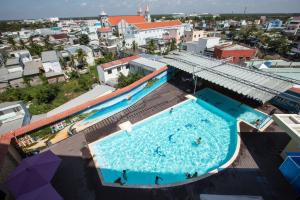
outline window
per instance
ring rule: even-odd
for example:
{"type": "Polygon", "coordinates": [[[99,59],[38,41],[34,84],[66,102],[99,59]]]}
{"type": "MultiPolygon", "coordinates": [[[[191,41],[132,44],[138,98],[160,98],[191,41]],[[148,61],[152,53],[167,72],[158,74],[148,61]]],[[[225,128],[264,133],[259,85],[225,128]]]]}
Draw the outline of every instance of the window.
{"type": "Polygon", "coordinates": [[[121,71],[121,67],[119,67],[121,66],[117,67],[117,70],[118,72],[121,71]]]}
{"type": "Polygon", "coordinates": [[[107,71],[108,74],[112,74],[112,70],[111,69],[107,71]]]}

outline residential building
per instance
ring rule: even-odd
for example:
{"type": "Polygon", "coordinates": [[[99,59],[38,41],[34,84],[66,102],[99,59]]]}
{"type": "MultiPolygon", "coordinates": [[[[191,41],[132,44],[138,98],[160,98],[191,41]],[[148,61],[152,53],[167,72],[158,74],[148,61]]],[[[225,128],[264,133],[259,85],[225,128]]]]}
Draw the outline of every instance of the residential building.
{"type": "Polygon", "coordinates": [[[20,59],[18,58],[10,58],[8,59],[7,59],[5,67],[3,67],[0,69],[0,73],[1,91],[4,91],[10,86],[14,88],[23,88],[26,86],[23,79],[23,67],[20,62],[20,59]]]}
{"type": "Polygon", "coordinates": [[[68,46],[64,48],[69,54],[69,56],[75,56],[76,58],[77,52],[80,48],[84,53],[86,56],[85,58],[88,65],[94,65],[95,63],[93,52],[93,51],[90,47],[83,45],[71,45],[73,46],[68,46]]]}
{"type": "Polygon", "coordinates": [[[25,49],[26,50],[21,50],[13,51],[9,53],[10,57],[19,58],[22,63],[23,64],[27,62],[32,61],[32,59],[31,55],[29,51],[25,49]]]}
{"type": "Polygon", "coordinates": [[[199,41],[199,38],[207,37],[207,32],[203,30],[197,30],[193,29],[191,30],[185,30],[184,33],[183,40],[184,42],[199,41]]]}
{"type": "Polygon", "coordinates": [[[33,34],[34,36],[34,31],[30,30],[28,30],[22,29],[22,30],[18,32],[19,38],[23,40],[28,40],[33,34]]]}
{"type": "Polygon", "coordinates": [[[284,28],[284,33],[288,34],[289,35],[300,35],[300,16],[296,17],[293,17],[289,20],[285,29],[284,28]]]}
{"type": "Polygon", "coordinates": [[[20,59],[17,57],[13,58],[8,58],[6,62],[5,66],[9,73],[17,72],[21,72],[23,71],[23,67],[21,63],[20,64],[20,59]]]}
{"type": "Polygon", "coordinates": [[[23,74],[24,78],[28,80],[28,83],[32,86],[38,85],[42,84],[42,80],[40,78],[41,70],[43,66],[41,60],[31,60],[33,61],[26,62],[24,65],[24,70],[23,74]]]}
{"type": "Polygon", "coordinates": [[[69,39],[68,34],[64,33],[60,33],[58,34],[50,35],[49,37],[49,41],[57,44],[61,43],[65,43],[69,41],[69,39]]]}
{"type": "Polygon", "coordinates": [[[45,72],[45,75],[48,80],[49,83],[54,83],[66,81],[65,80],[64,74],[59,61],[59,57],[56,51],[46,51],[41,53],[43,54],[41,55],[42,59],[42,65],[45,72]]]}
{"type": "Polygon", "coordinates": [[[281,20],[277,19],[273,20],[267,23],[266,28],[267,32],[268,31],[276,29],[275,30],[283,29],[282,24],[283,26],[283,22],[281,20]]]}
{"type": "Polygon", "coordinates": [[[19,101],[14,101],[16,102],[8,102],[0,103],[0,135],[2,134],[21,127],[27,124],[29,124],[30,120],[30,115],[27,108],[26,107],[23,102],[19,101]]]}
{"type": "Polygon", "coordinates": [[[214,46],[220,45],[220,39],[222,38],[216,37],[206,37],[202,38],[198,38],[200,39],[197,41],[192,42],[188,42],[184,43],[184,48],[189,52],[202,54],[210,56],[212,56],[214,51],[209,49],[216,47],[214,46]]]}
{"type": "Polygon", "coordinates": [[[99,77],[99,81],[102,83],[104,83],[111,86],[115,86],[117,84],[117,80],[120,73],[124,74],[126,77],[129,73],[129,62],[139,57],[140,56],[131,56],[107,63],[97,66],[97,69],[99,77]]]}
{"type": "Polygon", "coordinates": [[[109,27],[101,27],[103,28],[98,28],[97,30],[98,36],[100,40],[104,41],[111,37],[112,35],[113,37],[112,29],[109,27]]]}
{"type": "Polygon", "coordinates": [[[248,60],[252,59],[255,55],[256,53],[256,49],[249,48],[238,44],[231,44],[233,45],[228,45],[216,46],[214,49],[214,56],[218,59],[229,59],[230,62],[235,63],[241,63],[247,60],[248,60]]]}
{"type": "Polygon", "coordinates": [[[146,41],[150,39],[163,39],[164,34],[169,30],[172,29],[172,30],[176,29],[177,33],[175,34],[179,36],[179,37],[183,36],[184,32],[184,27],[180,21],[179,20],[175,20],[171,21],[151,22],[147,22],[135,24],[131,24],[126,31],[125,35],[124,36],[126,43],[126,45],[130,46],[134,40],[139,46],[146,45],[147,43],[146,41]]]}
{"type": "Polygon", "coordinates": [[[121,59],[100,65],[97,68],[100,82],[114,87],[118,82],[118,78],[121,73],[126,76],[130,73],[139,73],[145,75],[150,74],[150,73],[159,69],[165,66],[165,64],[150,58],[146,58],[138,56],[132,56],[125,58],[121,59]]]}

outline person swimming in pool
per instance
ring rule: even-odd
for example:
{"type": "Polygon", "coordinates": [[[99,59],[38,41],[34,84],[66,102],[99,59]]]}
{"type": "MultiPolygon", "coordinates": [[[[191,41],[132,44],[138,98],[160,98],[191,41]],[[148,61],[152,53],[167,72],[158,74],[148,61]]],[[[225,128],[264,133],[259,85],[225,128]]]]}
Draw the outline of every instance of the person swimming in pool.
{"type": "Polygon", "coordinates": [[[122,181],[121,177],[118,178],[113,182],[117,184],[124,185],[124,183],[122,181]]]}
{"type": "Polygon", "coordinates": [[[159,155],[160,156],[165,157],[165,154],[160,150],[160,146],[156,148],[155,153],[159,155]]]}
{"type": "Polygon", "coordinates": [[[173,111],[173,108],[171,108],[169,112],[171,115],[173,111]]]}
{"type": "Polygon", "coordinates": [[[174,143],[175,143],[172,139],[175,134],[172,134],[168,136],[168,138],[169,142],[174,143]]]}
{"type": "Polygon", "coordinates": [[[158,185],[159,184],[159,180],[163,180],[161,177],[157,176],[155,178],[155,184],[158,185]]]}
{"type": "Polygon", "coordinates": [[[196,171],[192,176],[193,178],[198,176],[198,173],[196,171]]]}
{"type": "Polygon", "coordinates": [[[201,139],[203,138],[199,137],[196,141],[196,144],[199,145],[201,143],[201,139]]]}
{"type": "Polygon", "coordinates": [[[186,173],[186,179],[188,179],[192,178],[191,174],[190,173],[186,173]]]}
{"type": "Polygon", "coordinates": [[[127,181],[127,177],[126,170],[123,170],[122,175],[124,180],[127,181]]]}
{"type": "Polygon", "coordinates": [[[259,126],[261,124],[260,119],[257,119],[255,123],[256,126],[259,126]]]}

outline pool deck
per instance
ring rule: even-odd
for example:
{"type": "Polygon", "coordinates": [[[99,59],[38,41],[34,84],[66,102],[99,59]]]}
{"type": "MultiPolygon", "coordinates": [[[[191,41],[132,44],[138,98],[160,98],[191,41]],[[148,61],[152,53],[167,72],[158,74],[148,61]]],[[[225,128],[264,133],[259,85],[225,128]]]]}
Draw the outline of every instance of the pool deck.
{"type": "MultiPolygon", "coordinates": [[[[185,100],[186,93],[169,83],[167,83],[147,96],[136,104],[77,134],[50,147],[51,150],[62,158],[62,162],[52,182],[54,186],[64,199],[68,200],[95,199],[184,199],[199,199],[199,194],[205,193],[210,194],[247,195],[257,195],[262,196],[266,200],[289,200],[296,199],[296,194],[280,173],[278,168],[282,161],[280,157],[280,152],[290,140],[288,135],[278,128],[274,123],[266,129],[263,133],[259,133],[251,127],[244,123],[241,126],[241,146],[240,153],[236,161],[228,168],[216,174],[199,181],[182,186],[164,189],[139,189],[117,188],[102,186],[92,159],[89,154],[87,144],[121,129],[118,124],[130,120],[133,124],[163,110],[185,100]]],[[[272,105],[258,108],[268,113],[274,108],[272,105]]],[[[282,112],[278,109],[277,113],[282,112]]]]}

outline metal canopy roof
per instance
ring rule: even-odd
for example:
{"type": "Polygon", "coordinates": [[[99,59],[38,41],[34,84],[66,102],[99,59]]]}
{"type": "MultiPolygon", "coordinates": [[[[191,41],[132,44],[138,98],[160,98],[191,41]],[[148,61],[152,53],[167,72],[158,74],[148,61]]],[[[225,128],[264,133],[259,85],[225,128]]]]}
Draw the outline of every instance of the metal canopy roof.
{"type": "Polygon", "coordinates": [[[300,81],[292,79],[288,79],[284,77],[273,74],[252,69],[224,62],[223,61],[210,58],[199,55],[186,52],[175,52],[170,55],[165,56],[165,57],[159,61],[163,62],[170,66],[177,68],[189,73],[193,74],[198,77],[226,88],[248,97],[261,102],[264,103],[292,87],[295,84],[300,84],[300,81]]]}

